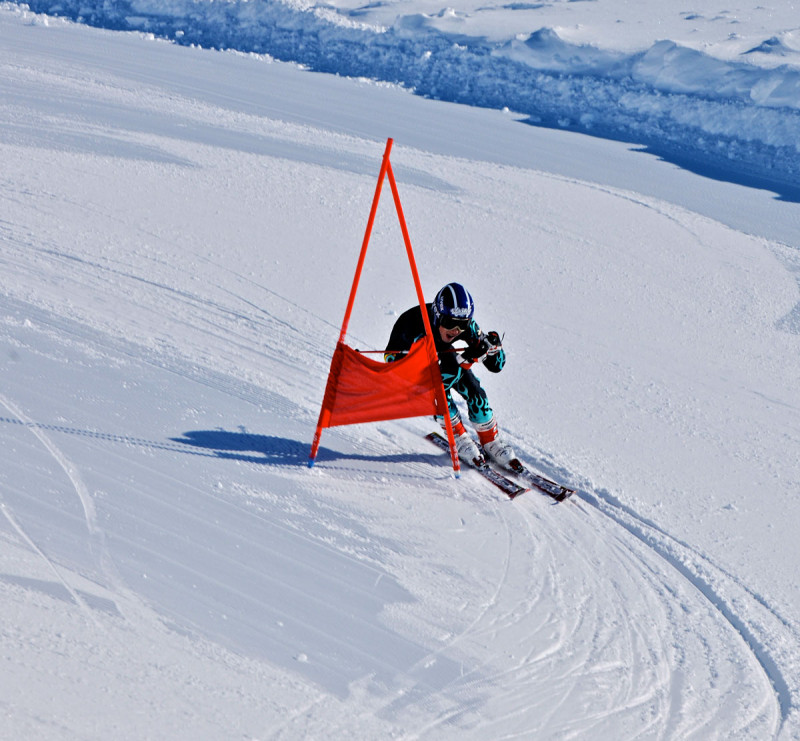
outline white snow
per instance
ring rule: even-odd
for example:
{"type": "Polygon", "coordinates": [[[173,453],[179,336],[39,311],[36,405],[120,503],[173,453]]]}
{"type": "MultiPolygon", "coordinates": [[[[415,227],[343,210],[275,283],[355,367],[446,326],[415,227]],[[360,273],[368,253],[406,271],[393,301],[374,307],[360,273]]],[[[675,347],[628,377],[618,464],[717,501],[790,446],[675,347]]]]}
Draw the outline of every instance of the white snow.
{"type": "MultiPolygon", "coordinates": [[[[2,738],[73,739],[644,739],[800,738],[800,596],[797,589],[800,416],[800,208],[790,176],[797,166],[796,30],[787,7],[699,6],[664,12],[656,3],[589,2],[440,6],[422,1],[371,6],[232,3],[138,3],[61,5],[60,12],[139,33],[94,29],[8,3],[0,8],[0,702],[2,738]],[[432,420],[416,419],[325,430],[317,466],[305,464],[384,148],[395,137],[392,159],[425,291],[458,279],[472,290],[482,327],[504,332],[509,366],[499,375],[481,374],[504,430],[527,464],[579,490],[573,501],[555,506],[534,491],[511,503],[473,472],[451,479],[447,459],[422,439],[432,420]],[[571,118],[565,102],[583,89],[595,120],[616,121],[618,93],[645,116],[619,141],[522,123],[532,111],[480,107],[497,60],[511,58],[537,70],[537,95],[559,95],[551,115],[571,118]],[[466,69],[464,105],[427,99],[384,80],[406,81],[408,59],[443,54],[437,39],[473,61],[439,66],[445,89],[466,69]],[[712,171],[705,153],[722,142],[745,159],[712,171]],[[218,47],[241,35],[255,54],[197,47],[201,31],[218,47]],[[265,16],[292,44],[256,49],[278,38],[263,31],[265,16]],[[337,75],[313,73],[326,48],[337,75]],[[674,137],[670,159],[646,138],[674,137]]],[[[382,348],[395,317],[416,299],[389,190],[383,196],[350,327],[349,343],[363,349],[382,348]]]]}
{"type": "Polygon", "coordinates": [[[746,177],[764,177],[795,186],[800,175],[800,32],[794,3],[737,7],[707,0],[695,7],[667,9],[661,3],[612,0],[488,3],[467,1],[450,8],[423,0],[315,3],[292,0],[117,0],[32,0],[32,10],[55,13],[103,27],[145,31],[183,44],[269,54],[278,59],[299,62],[314,70],[400,83],[426,97],[524,113],[534,123],[635,142],[669,158],[688,158],[705,167],[723,167],[746,177]]]}

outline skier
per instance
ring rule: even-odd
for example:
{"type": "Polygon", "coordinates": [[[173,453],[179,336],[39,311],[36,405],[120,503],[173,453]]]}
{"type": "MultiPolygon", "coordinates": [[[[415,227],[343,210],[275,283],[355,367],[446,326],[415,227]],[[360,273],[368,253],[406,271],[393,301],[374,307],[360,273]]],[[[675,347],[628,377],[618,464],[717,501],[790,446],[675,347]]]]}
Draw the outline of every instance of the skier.
{"type": "MultiPolygon", "coordinates": [[[[483,452],[498,464],[506,468],[516,457],[513,449],[501,439],[496,421],[485,391],[470,366],[481,361],[490,372],[499,373],[505,365],[505,355],[499,334],[495,332],[483,333],[473,318],[474,302],[468,291],[459,283],[449,283],[438,292],[433,302],[426,305],[436,347],[458,453],[460,458],[481,466],[485,461],[484,455],[465,428],[458,409],[451,395],[453,389],[466,401],[469,419],[476,430],[483,452]],[[467,348],[455,350],[451,347],[456,340],[467,342],[467,348]]],[[[416,305],[403,313],[394,324],[384,356],[385,362],[391,362],[403,357],[415,341],[424,336],[425,330],[420,306],[416,305]]],[[[444,416],[437,416],[436,420],[445,429],[444,416]]]]}

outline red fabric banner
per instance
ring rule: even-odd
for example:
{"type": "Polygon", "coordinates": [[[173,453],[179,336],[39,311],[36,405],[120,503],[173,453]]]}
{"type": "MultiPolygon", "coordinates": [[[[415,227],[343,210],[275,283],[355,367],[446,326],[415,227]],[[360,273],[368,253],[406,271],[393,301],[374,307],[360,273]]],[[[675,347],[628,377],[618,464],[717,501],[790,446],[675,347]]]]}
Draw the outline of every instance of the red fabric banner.
{"type": "Polygon", "coordinates": [[[394,362],[388,363],[373,360],[340,342],[334,353],[320,417],[320,427],[329,427],[435,414],[439,413],[437,401],[437,384],[441,387],[441,379],[426,347],[426,342],[424,338],[414,344],[406,356],[394,362]]]}
{"type": "Polygon", "coordinates": [[[309,466],[313,465],[319,447],[322,429],[334,426],[437,414],[444,416],[453,467],[457,475],[460,468],[454,442],[451,419],[447,409],[447,402],[422,289],[390,159],[393,141],[390,137],[387,142],[358,262],[337,346],[335,350],[317,426],[309,457],[309,466]],[[404,359],[389,363],[370,360],[344,343],[385,177],[389,180],[425,327],[425,337],[413,345],[404,359]]]}

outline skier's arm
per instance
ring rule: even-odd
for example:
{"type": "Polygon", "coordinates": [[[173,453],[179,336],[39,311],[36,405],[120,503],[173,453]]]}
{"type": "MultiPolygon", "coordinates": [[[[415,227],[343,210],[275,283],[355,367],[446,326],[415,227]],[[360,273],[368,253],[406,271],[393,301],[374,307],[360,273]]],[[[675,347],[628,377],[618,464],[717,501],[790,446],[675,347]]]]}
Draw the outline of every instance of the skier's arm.
{"type": "Polygon", "coordinates": [[[496,373],[501,371],[505,364],[506,357],[505,352],[502,346],[502,341],[500,335],[495,331],[487,333],[486,338],[490,345],[487,351],[487,356],[484,360],[484,366],[491,372],[496,373]]]}
{"type": "Polygon", "coordinates": [[[384,353],[384,362],[392,362],[400,358],[405,356],[407,350],[410,346],[403,340],[401,334],[395,331],[397,329],[397,325],[395,325],[384,353]]]}
{"type": "Polygon", "coordinates": [[[469,346],[461,355],[464,361],[471,364],[481,361],[490,372],[499,372],[505,364],[505,353],[502,347],[502,342],[498,333],[494,331],[484,334],[474,325],[475,332],[467,339],[469,346]]]}
{"type": "Polygon", "coordinates": [[[384,354],[384,362],[392,362],[405,356],[415,340],[419,338],[419,329],[416,324],[421,324],[421,317],[417,323],[415,315],[419,315],[419,308],[415,306],[416,312],[412,309],[403,313],[394,324],[384,354]]]}

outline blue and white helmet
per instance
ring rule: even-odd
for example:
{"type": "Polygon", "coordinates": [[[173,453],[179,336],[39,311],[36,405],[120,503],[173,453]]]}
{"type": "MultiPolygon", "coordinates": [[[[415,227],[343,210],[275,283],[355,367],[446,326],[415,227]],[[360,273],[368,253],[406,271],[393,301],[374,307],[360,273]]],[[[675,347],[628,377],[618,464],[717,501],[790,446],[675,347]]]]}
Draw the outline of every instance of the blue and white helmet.
{"type": "Polygon", "coordinates": [[[435,322],[437,326],[445,325],[458,326],[467,326],[472,318],[474,311],[474,302],[471,295],[461,284],[453,282],[446,285],[437,293],[432,305],[435,322]]]}

